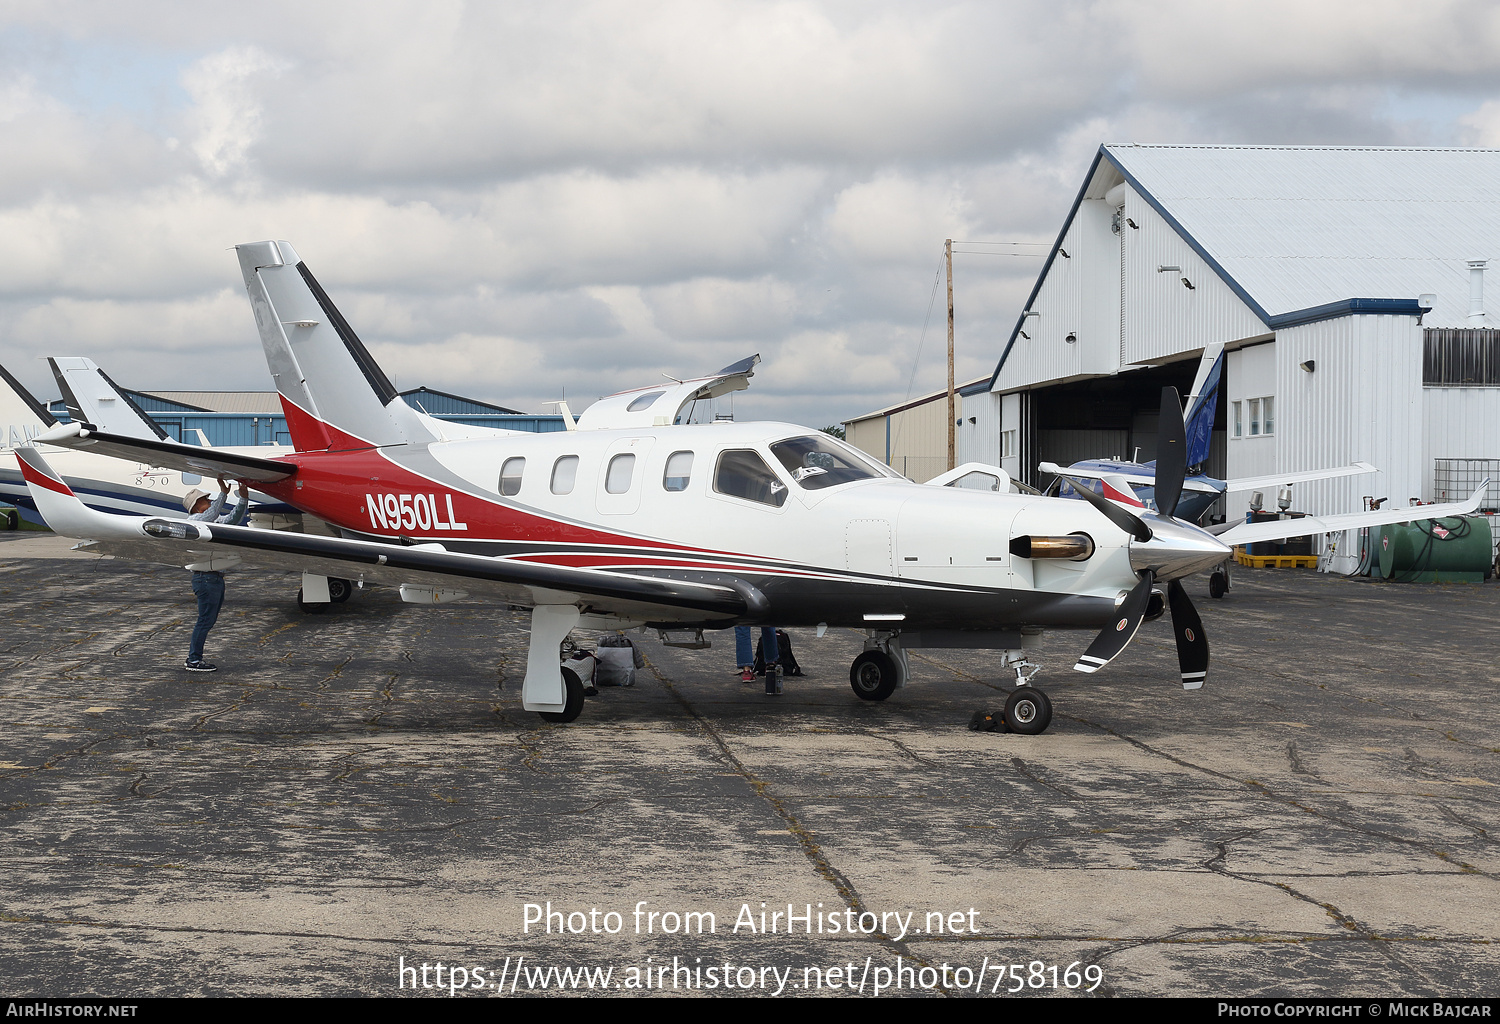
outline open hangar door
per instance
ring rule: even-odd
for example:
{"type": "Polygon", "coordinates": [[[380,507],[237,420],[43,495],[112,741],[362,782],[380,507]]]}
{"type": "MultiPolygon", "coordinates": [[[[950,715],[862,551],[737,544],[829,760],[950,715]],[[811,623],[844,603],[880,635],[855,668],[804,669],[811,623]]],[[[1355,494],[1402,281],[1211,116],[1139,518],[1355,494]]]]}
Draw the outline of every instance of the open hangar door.
{"type": "MultiPolygon", "coordinates": [[[[1200,360],[1192,359],[1036,389],[1027,394],[1028,420],[1026,432],[1031,442],[1024,469],[1033,478],[1026,482],[1045,491],[1054,478],[1037,467],[1044,461],[1064,466],[1090,459],[1115,459],[1144,463],[1155,459],[1162,387],[1175,387],[1184,398],[1192,386],[1200,360]]],[[[1225,381],[1221,381],[1208,462],[1203,471],[1222,480],[1227,470],[1226,439],[1225,381]]],[[[1222,497],[1209,511],[1208,522],[1223,519],[1222,497]]]]}

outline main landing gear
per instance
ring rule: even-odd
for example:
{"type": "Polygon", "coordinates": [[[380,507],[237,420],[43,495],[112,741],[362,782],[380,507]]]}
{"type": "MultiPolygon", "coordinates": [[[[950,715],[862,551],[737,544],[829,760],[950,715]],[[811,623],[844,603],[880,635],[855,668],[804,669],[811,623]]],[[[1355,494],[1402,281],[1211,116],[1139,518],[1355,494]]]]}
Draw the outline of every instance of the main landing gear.
{"type": "Polygon", "coordinates": [[[297,604],[299,611],[308,614],[319,614],[328,610],[331,605],[347,601],[352,594],[354,587],[352,582],[346,579],[303,573],[303,586],[297,591],[297,604]]]}
{"type": "Polygon", "coordinates": [[[1211,597],[1215,599],[1221,599],[1230,587],[1229,564],[1227,561],[1214,569],[1209,579],[1209,592],[1211,597]]]}
{"type": "Polygon", "coordinates": [[[905,685],[910,674],[906,651],[901,645],[899,634],[872,633],[866,641],[865,650],[853,661],[850,671],[851,688],[860,699],[870,701],[881,701],[890,697],[895,690],[905,685]]]}

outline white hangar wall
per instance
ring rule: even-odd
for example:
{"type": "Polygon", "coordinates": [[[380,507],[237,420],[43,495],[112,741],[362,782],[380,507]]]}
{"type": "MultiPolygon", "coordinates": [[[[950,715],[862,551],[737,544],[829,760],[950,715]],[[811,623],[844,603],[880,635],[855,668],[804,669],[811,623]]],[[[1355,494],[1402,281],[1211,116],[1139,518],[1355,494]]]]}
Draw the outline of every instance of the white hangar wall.
{"type": "MultiPolygon", "coordinates": [[[[1274,342],[1243,348],[1228,355],[1224,399],[1229,405],[1227,473],[1231,478],[1341,466],[1357,461],[1370,462],[1381,471],[1376,475],[1301,483],[1294,488],[1294,510],[1317,512],[1358,511],[1363,496],[1388,497],[1397,505],[1430,494],[1431,467],[1423,458],[1422,329],[1415,316],[1353,315],[1278,330],[1274,342]],[[1275,399],[1274,426],[1272,434],[1249,435],[1248,402],[1266,397],[1275,399]],[[1245,429],[1235,437],[1234,403],[1239,403],[1245,429]],[[1300,367],[1308,360],[1315,366],[1311,373],[1300,367]]],[[[1250,492],[1236,492],[1227,495],[1228,518],[1242,518],[1249,507],[1250,492]]],[[[1266,508],[1275,509],[1276,494],[1265,493],[1266,508]]]]}
{"type": "Polygon", "coordinates": [[[1018,336],[993,387],[997,393],[1115,372],[1127,364],[1167,362],[1190,355],[1210,340],[1234,341],[1271,336],[1267,326],[1154,208],[1113,172],[1124,204],[1118,237],[1110,230],[1117,208],[1103,195],[1108,177],[1091,185],[1066,231],[1030,309],[1039,315],[1026,318],[1022,329],[1029,338],[1018,336]],[[1161,271],[1161,267],[1179,267],[1179,271],[1161,271]]]}

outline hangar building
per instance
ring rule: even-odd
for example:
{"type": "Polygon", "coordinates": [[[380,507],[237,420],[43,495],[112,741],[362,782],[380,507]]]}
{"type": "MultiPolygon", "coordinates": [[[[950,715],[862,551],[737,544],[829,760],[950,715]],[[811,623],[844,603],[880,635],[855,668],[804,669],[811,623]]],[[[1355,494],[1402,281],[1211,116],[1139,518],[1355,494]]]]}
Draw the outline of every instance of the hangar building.
{"type": "MultiPolygon", "coordinates": [[[[1484,473],[1500,471],[1500,332],[1484,311],[1485,260],[1500,259],[1500,150],[1136,145],[1101,146],[1000,358],[986,394],[968,394],[958,429],[959,458],[1000,464],[1019,479],[1044,485],[1037,463],[1117,456],[1153,459],[1161,386],[1188,390],[1205,343],[1226,343],[1225,374],[1208,473],[1221,479],[1371,462],[1380,474],[1297,485],[1294,508],[1313,513],[1358,511],[1364,494],[1397,502],[1464,497],[1484,473]]],[[[1250,494],[1228,494],[1227,517],[1243,517],[1250,494]]]]}

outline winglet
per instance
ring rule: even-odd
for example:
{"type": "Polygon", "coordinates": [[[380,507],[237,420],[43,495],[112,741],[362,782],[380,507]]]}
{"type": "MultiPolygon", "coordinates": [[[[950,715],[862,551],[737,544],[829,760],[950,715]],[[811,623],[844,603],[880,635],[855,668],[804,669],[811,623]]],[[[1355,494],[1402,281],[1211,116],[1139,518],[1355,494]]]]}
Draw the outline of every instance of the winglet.
{"type": "Polygon", "coordinates": [[[38,512],[48,526],[57,534],[82,539],[96,539],[122,537],[136,538],[141,536],[137,517],[113,515],[95,510],[85,505],[56,471],[51,467],[33,446],[19,446],[15,450],[20,468],[38,512]]]}

